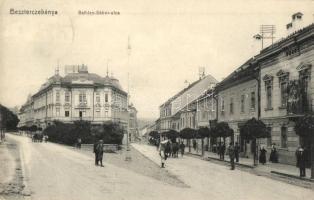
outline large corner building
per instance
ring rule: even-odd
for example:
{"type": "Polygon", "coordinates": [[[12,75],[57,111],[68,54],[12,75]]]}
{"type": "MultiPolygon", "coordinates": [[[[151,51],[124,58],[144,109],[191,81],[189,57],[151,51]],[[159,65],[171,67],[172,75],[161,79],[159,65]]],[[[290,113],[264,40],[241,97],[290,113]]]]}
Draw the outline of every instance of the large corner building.
{"type": "Polygon", "coordinates": [[[21,108],[19,114],[20,123],[18,127],[35,125],[38,127],[44,128],[49,125],[55,120],[58,120],[66,123],[70,123],[77,120],[84,120],[89,121],[93,124],[100,124],[109,121],[118,122],[126,127],[128,118],[127,99],[127,94],[122,88],[119,82],[116,78],[107,76],[103,77],[93,73],[89,73],[86,65],[79,65],[75,66],[66,66],[65,71],[65,76],[60,76],[57,70],[55,75],[49,78],[34,95],[29,96],[27,101],[21,108]]]}

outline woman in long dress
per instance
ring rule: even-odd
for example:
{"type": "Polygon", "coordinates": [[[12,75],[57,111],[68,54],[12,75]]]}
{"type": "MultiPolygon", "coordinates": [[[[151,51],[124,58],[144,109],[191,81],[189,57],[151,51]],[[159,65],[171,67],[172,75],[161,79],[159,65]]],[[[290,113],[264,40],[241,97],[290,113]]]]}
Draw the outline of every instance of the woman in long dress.
{"type": "Polygon", "coordinates": [[[263,164],[263,166],[266,162],[266,154],[267,152],[263,146],[260,150],[260,153],[259,162],[263,164]]]}

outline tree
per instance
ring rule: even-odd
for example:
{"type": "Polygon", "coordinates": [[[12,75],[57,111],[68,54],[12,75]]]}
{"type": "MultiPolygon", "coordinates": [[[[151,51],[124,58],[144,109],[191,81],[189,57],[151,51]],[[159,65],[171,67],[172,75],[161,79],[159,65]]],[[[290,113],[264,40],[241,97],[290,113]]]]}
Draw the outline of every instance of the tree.
{"type": "Polygon", "coordinates": [[[14,113],[4,106],[0,104],[0,114],[1,116],[0,127],[4,128],[9,131],[15,131],[17,130],[17,126],[19,122],[19,120],[17,116],[14,113]]]}
{"type": "Polygon", "coordinates": [[[196,138],[201,138],[201,143],[202,153],[202,157],[204,154],[204,138],[209,137],[210,135],[210,129],[206,127],[202,127],[204,128],[200,128],[197,132],[197,134],[196,138]]]}
{"type": "Polygon", "coordinates": [[[310,115],[306,115],[298,119],[295,124],[295,128],[296,134],[302,137],[308,138],[310,140],[311,158],[311,178],[314,179],[314,115],[312,114],[310,115]]]}
{"type": "Polygon", "coordinates": [[[233,137],[234,131],[229,127],[228,123],[224,122],[219,122],[212,130],[212,136],[215,137],[219,137],[224,139],[224,143],[225,142],[225,138],[228,137],[233,137]]]}
{"type": "Polygon", "coordinates": [[[169,131],[164,132],[164,134],[167,138],[173,142],[174,142],[177,140],[175,139],[179,137],[179,133],[177,131],[173,130],[169,130],[169,131]]]}
{"type": "Polygon", "coordinates": [[[181,137],[179,138],[186,139],[187,139],[189,148],[189,152],[191,151],[190,140],[191,139],[195,137],[195,134],[198,132],[195,130],[190,128],[186,128],[182,130],[181,129],[179,136],[181,137]]]}
{"type": "Polygon", "coordinates": [[[256,118],[253,118],[249,120],[240,128],[240,132],[241,138],[243,138],[247,140],[251,140],[253,142],[254,154],[254,158],[253,156],[254,161],[254,165],[257,165],[258,149],[256,144],[256,140],[260,138],[268,138],[271,136],[266,126],[261,120],[257,120],[256,118]]]}

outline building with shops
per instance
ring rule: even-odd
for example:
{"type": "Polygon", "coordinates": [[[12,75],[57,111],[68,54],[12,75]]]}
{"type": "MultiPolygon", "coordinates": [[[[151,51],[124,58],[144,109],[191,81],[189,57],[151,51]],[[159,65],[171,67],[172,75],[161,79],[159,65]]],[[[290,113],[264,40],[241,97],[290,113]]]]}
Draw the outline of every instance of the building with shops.
{"type": "Polygon", "coordinates": [[[55,120],[61,121],[67,123],[71,123],[77,120],[84,120],[89,121],[93,124],[100,124],[109,121],[121,123],[126,129],[128,119],[127,100],[127,94],[122,88],[119,82],[116,78],[107,76],[103,77],[93,73],[89,73],[86,65],[79,65],[75,66],[66,66],[65,76],[59,75],[59,71],[57,69],[55,74],[46,81],[34,95],[29,96],[26,103],[20,108],[19,115],[20,122],[18,127],[35,125],[38,127],[44,128],[49,125],[55,120]]]}
{"type": "MultiPolygon", "coordinates": [[[[313,71],[314,59],[314,23],[308,26],[291,34],[286,38],[276,43],[261,51],[257,58],[260,66],[261,86],[261,118],[271,131],[272,136],[268,144],[275,143],[278,149],[280,162],[294,164],[295,160],[294,152],[299,145],[309,146],[309,141],[296,135],[294,128],[296,119],[314,111],[314,75],[313,71]]],[[[295,20],[300,18],[303,14],[297,13],[299,18],[293,14],[294,26],[297,26],[295,20]]]]}
{"type": "Polygon", "coordinates": [[[215,95],[218,103],[217,106],[218,113],[217,114],[217,122],[227,122],[229,126],[234,132],[234,139],[240,146],[242,154],[249,156],[251,152],[251,145],[249,141],[245,141],[244,139],[240,137],[240,129],[243,124],[248,120],[252,118],[258,118],[258,93],[259,75],[257,66],[254,59],[250,59],[239,67],[226,78],[217,85],[215,89],[215,95]]]}
{"type": "MultiPolygon", "coordinates": [[[[219,83],[215,89],[218,105],[217,120],[227,122],[234,131],[235,137],[235,141],[241,143],[241,150],[246,156],[252,152],[250,143],[241,138],[239,128],[248,120],[254,117],[263,121],[271,133],[271,138],[261,139],[257,142],[267,147],[269,153],[272,144],[275,144],[278,150],[279,158],[279,162],[291,164],[295,164],[295,151],[299,145],[309,146],[309,141],[305,138],[301,138],[295,133],[294,126],[297,119],[309,113],[313,113],[314,107],[314,76],[312,71],[312,67],[314,63],[314,23],[304,28],[293,32],[288,30],[290,35],[283,39],[264,49],[256,56],[248,61],[229,75],[229,76],[219,83]]],[[[299,27],[297,23],[302,17],[302,13],[297,13],[292,17],[293,21],[287,28],[290,29],[292,24],[295,27],[299,27]]]]}

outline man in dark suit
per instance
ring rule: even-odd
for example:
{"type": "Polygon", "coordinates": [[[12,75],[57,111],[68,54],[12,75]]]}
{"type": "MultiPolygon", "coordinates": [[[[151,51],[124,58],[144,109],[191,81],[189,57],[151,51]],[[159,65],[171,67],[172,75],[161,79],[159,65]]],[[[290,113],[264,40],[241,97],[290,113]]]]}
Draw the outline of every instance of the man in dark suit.
{"type": "Polygon", "coordinates": [[[234,150],[235,152],[235,156],[236,162],[239,162],[239,159],[240,147],[237,141],[235,144],[234,150]]]}
{"type": "Polygon", "coordinates": [[[299,148],[296,153],[297,159],[297,167],[299,167],[300,171],[300,177],[305,177],[306,175],[306,153],[305,155],[304,150],[303,148],[299,148]]]}
{"type": "Polygon", "coordinates": [[[95,155],[95,165],[98,165],[98,153],[97,146],[99,142],[97,142],[99,141],[95,142],[93,147],[93,151],[95,155]]]}
{"type": "Polygon", "coordinates": [[[99,163],[100,161],[100,166],[103,167],[104,167],[103,164],[103,157],[104,149],[103,151],[104,146],[103,144],[103,140],[99,140],[97,147],[96,146],[97,152],[97,158],[99,163]]]}
{"type": "Polygon", "coordinates": [[[231,170],[234,170],[235,168],[234,157],[235,159],[235,151],[232,141],[229,145],[228,149],[229,159],[230,157],[231,170]]]}

